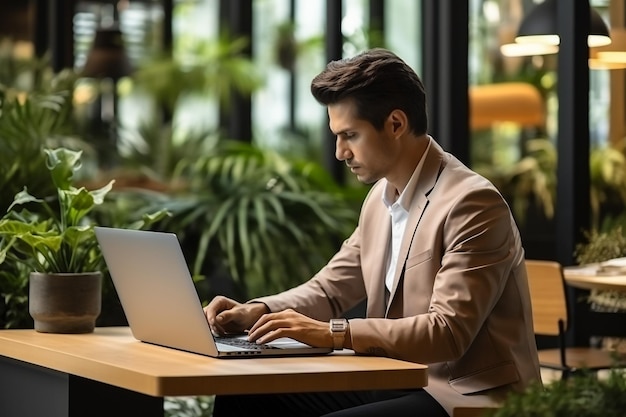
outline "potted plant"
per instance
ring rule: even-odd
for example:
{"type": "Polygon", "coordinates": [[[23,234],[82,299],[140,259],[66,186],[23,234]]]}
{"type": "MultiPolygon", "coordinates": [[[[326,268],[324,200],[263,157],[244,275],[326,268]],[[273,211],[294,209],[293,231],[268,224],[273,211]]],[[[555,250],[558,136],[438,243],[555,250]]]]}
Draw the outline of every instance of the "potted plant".
{"type": "MultiPolygon", "coordinates": [[[[103,261],[93,229],[93,225],[87,216],[94,207],[103,203],[106,195],[112,188],[114,179],[99,189],[91,190],[73,185],[74,175],[81,165],[81,151],[75,151],[64,148],[45,149],[46,165],[57,193],[56,198],[39,198],[30,194],[26,187],[16,195],[6,214],[0,221],[0,265],[8,260],[25,265],[30,270],[29,293],[29,311],[34,320],[35,330],[42,332],[61,333],[87,333],[93,331],[96,318],[100,315],[103,261]]],[[[139,228],[157,221],[167,215],[164,210],[147,216],[132,226],[139,228]]]]}

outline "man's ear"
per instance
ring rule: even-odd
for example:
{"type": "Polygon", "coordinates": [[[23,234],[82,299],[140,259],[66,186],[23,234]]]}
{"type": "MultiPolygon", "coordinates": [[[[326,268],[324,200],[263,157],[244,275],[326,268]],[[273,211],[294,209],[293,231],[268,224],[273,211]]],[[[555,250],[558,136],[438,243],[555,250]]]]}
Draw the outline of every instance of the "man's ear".
{"type": "Polygon", "coordinates": [[[408,120],[406,114],[402,111],[398,109],[394,109],[396,110],[391,111],[387,119],[388,122],[391,129],[391,133],[396,136],[400,136],[406,132],[408,128],[408,120]]]}

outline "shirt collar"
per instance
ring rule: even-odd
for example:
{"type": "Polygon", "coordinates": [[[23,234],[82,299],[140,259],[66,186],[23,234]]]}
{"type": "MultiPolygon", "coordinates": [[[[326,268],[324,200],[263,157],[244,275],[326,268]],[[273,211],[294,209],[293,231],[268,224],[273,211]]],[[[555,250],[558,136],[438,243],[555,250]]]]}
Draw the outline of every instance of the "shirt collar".
{"type": "Polygon", "coordinates": [[[406,211],[408,210],[414,194],[418,180],[424,164],[425,156],[428,152],[431,146],[431,137],[428,136],[429,141],[426,150],[422,155],[412,175],[403,192],[397,198],[398,190],[385,180],[385,183],[382,198],[383,202],[388,209],[396,202],[406,211]]]}

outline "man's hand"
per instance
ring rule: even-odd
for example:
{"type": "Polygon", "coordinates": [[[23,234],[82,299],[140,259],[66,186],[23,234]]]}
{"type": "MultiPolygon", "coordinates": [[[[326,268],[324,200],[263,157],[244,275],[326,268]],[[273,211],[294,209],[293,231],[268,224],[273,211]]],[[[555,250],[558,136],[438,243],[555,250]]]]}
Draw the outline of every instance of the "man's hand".
{"type": "Polygon", "coordinates": [[[248,329],[264,314],[269,312],[268,307],[262,303],[248,303],[244,304],[222,296],[216,296],[204,309],[207,320],[213,333],[221,335],[232,333],[241,333],[248,329]]]}
{"type": "MultiPolygon", "coordinates": [[[[251,341],[256,341],[260,343],[266,343],[282,337],[289,337],[310,345],[317,347],[333,347],[333,340],[329,330],[329,323],[315,320],[290,309],[279,312],[265,314],[250,328],[248,338],[251,341]]],[[[350,339],[349,334],[346,334],[346,343],[345,347],[350,347],[350,339]]]]}

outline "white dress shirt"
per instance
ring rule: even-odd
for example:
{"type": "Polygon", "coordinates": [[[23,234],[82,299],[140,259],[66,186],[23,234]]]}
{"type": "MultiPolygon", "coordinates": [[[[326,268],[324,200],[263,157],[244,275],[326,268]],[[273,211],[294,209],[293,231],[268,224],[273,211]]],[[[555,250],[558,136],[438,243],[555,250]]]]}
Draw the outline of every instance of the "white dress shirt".
{"type": "MultiPolygon", "coordinates": [[[[424,159],[422,155],[405,189],[400,192],[387,181],[383,193],[383,202],[387,208],[390,214],[391,226],[391,235],[387,271],[385,279],[385,286],[389,295],[391,293],[394,283],[394,278],[398,262],[398,255],[405,231],[409,213],[408,206],[413,197],[414,184],[417,180],[422,169],[424,159]]],[[[424,154],[429,150],[427,149],[424,154]]]]}

